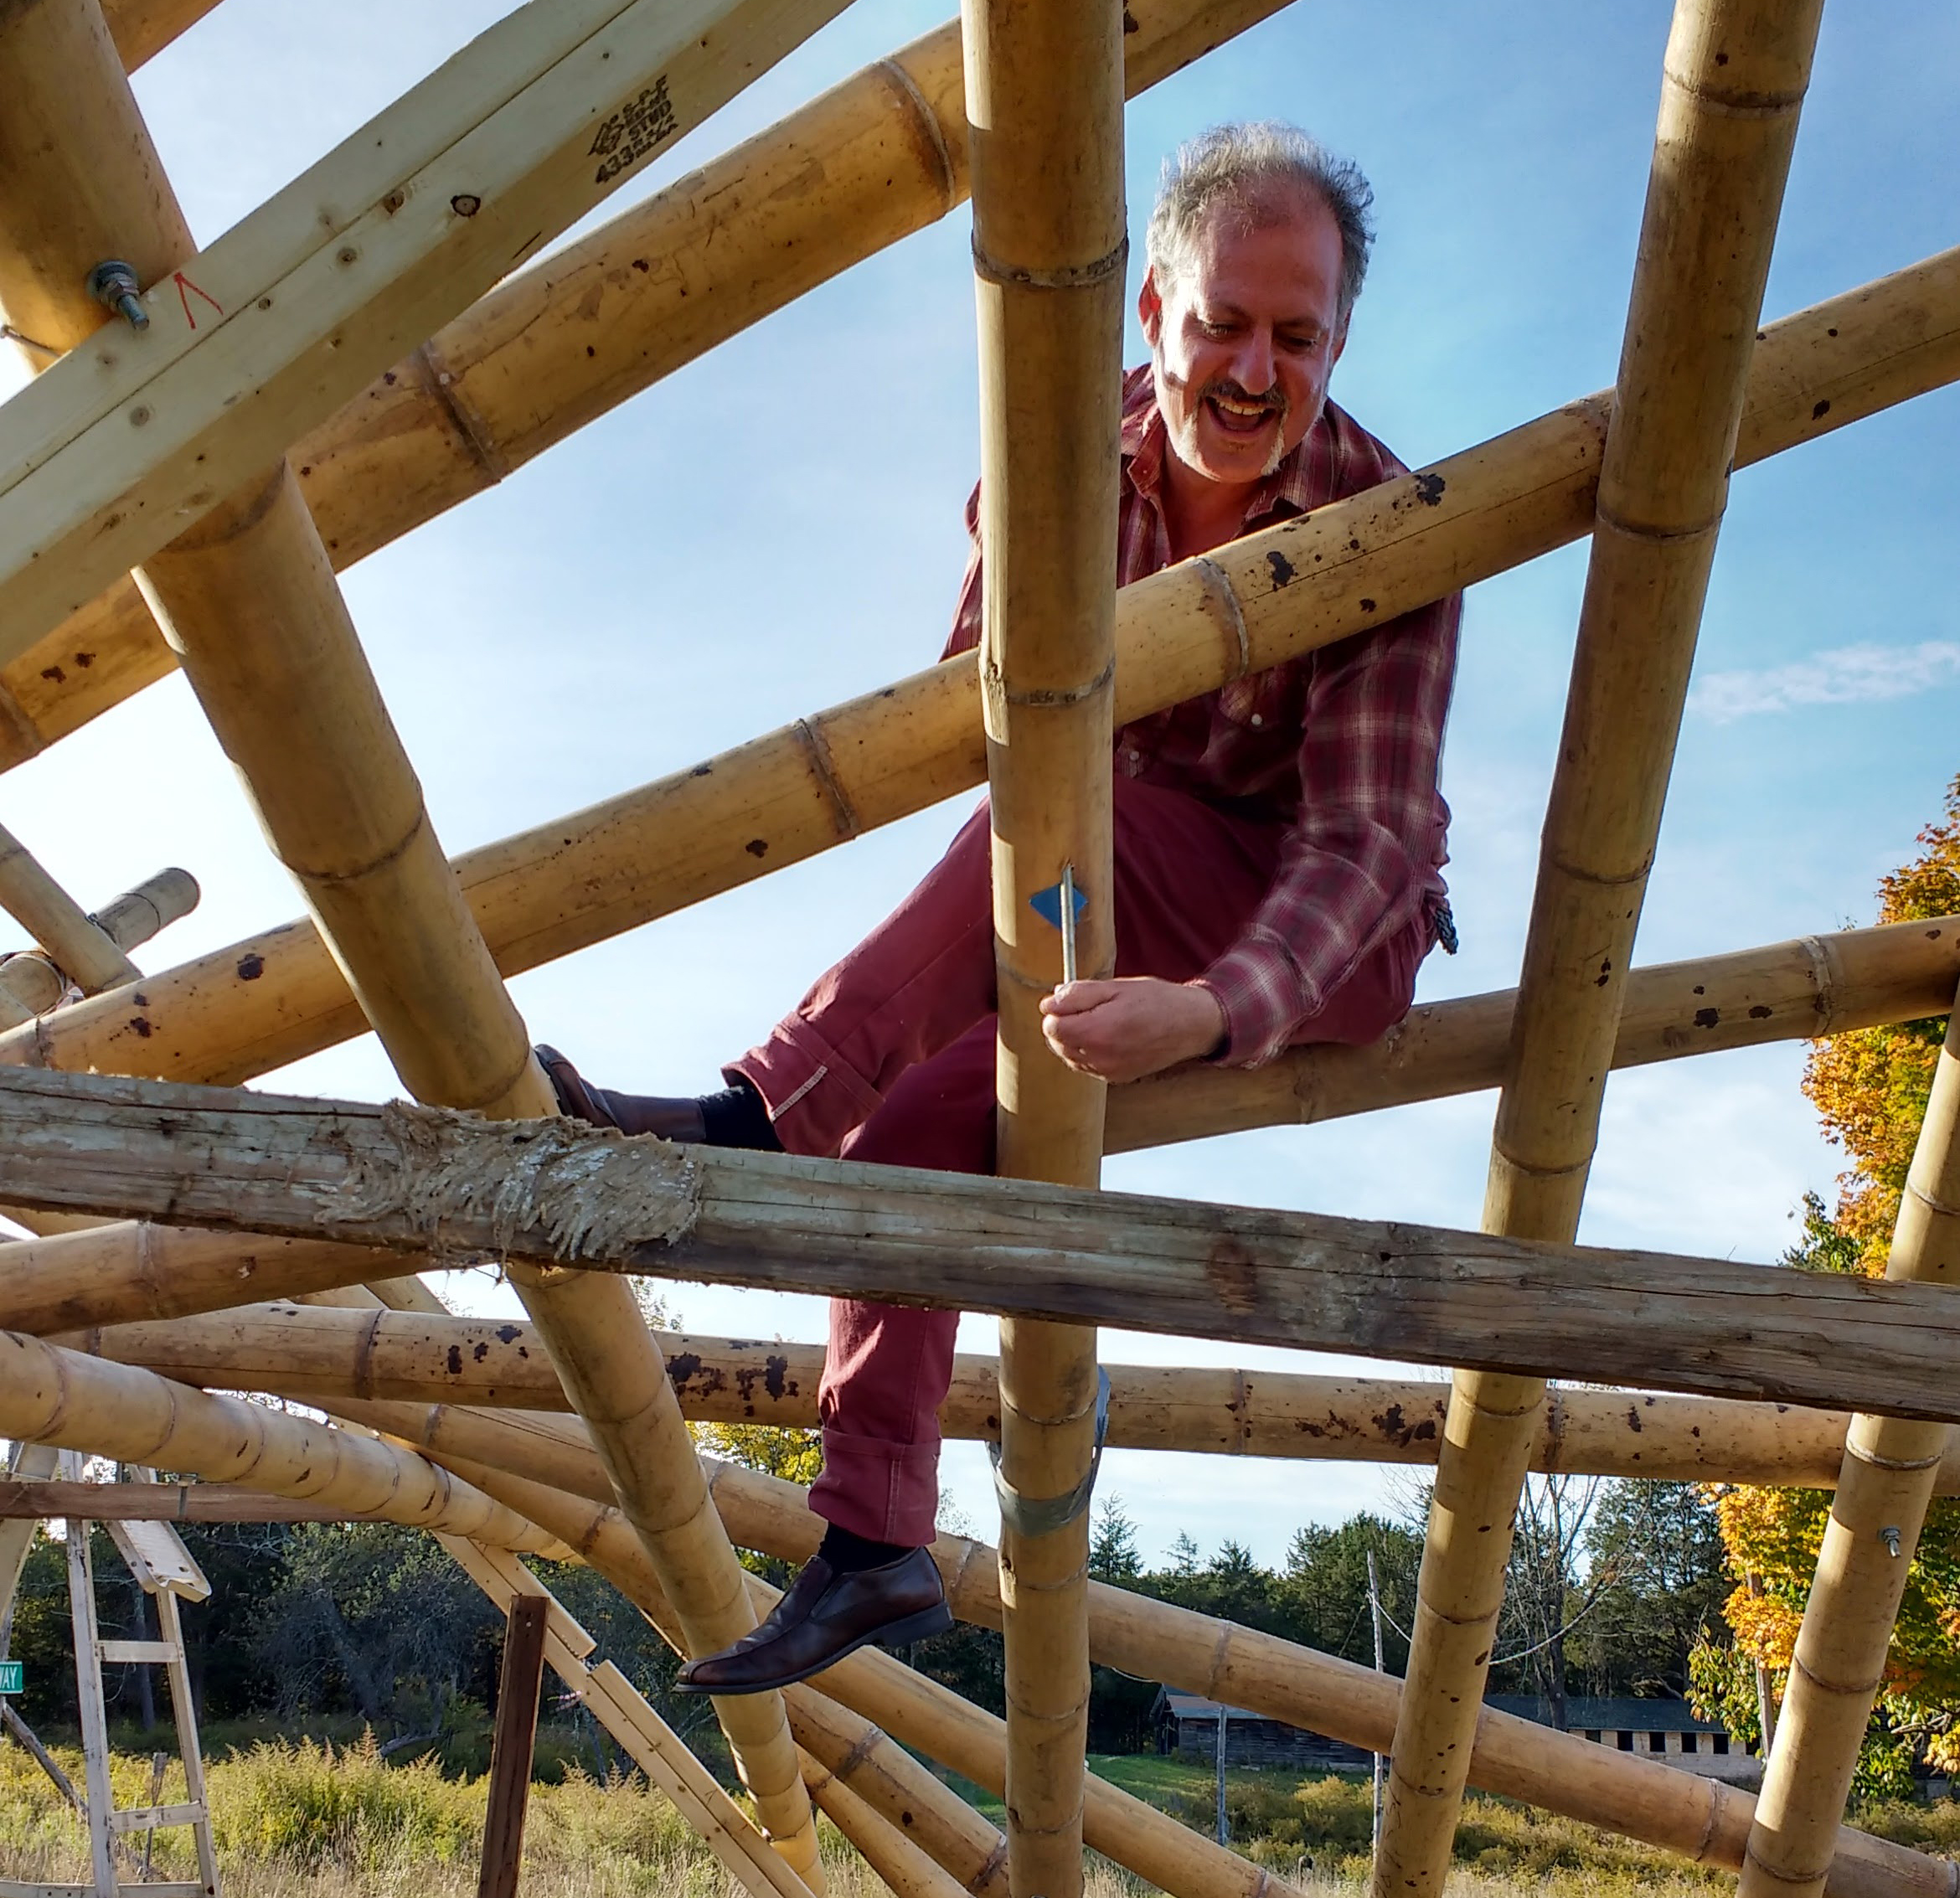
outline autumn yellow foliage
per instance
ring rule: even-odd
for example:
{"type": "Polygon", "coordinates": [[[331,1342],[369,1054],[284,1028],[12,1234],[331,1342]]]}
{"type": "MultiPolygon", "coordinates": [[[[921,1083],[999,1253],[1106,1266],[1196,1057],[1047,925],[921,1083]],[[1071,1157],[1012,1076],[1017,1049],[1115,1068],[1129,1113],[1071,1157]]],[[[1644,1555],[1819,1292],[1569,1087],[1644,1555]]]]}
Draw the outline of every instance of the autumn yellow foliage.
{"type": "MultiPolygon", "coordinates": [[[[1851,1163],[1840,1177],[1835,1208],[1807,1195],[1803,1238],[1786,1261],[1810,1269],[1881,1276],[1947,1024],[1942,1017],[1850,1032],[1813,1044],[1803,1089],[1851,1163]]],[[[1749,1732],[1755,1729],[1753,1668],[1760,1663],[1779,1681],[1787,1674],[1831,1501],[1826,1492],[1724,1487],[1717,1492],[1717,1510],[1730,1569],[1739,1583],[1725,1607],[1734,1649],[1703,1648],[1695,1657],[1694,1678],[1700,1699],[1749,1732]]],[[[1916,1748],[1947,1772],[1960,1772],[1960,1503],[1933,1503],[1910,1574],[1860,1777],[1866,1792],[1896,1791],[1916,1748]]],[[[1880,883],[1880,921],[1887,923],[1960,914],[1960,778],[1953,782],[1941,820],[1920,833],[1921,854],[1880,883]]]]}

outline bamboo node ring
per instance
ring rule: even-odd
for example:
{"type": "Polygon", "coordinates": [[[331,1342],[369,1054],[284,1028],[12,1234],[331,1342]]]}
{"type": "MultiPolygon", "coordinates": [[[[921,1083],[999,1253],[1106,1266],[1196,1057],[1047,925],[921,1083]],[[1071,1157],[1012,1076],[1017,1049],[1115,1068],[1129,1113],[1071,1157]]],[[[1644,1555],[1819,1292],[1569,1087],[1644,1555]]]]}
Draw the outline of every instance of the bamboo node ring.
{"type": "Polygon", "coordinates": [[[1064,707],[1085,702],[1111,689],[1117,672],[1114,654],[1096,677],[1075,687],[1035,689],[1019,692],[1008,690],[997,668],[990,668],[993,680],[1001,681],[998,685],[988,684],[996,701],[1012,707],[1035,709],[1064,707]]]}
{"type": "Polygon", "coordinates": [[[910,106],[940,166],[941,190],[949,210],[958,199],[957,173],[941,121],[913,76],[897,59],[887,57],[878,61],[873,70],[889,82],[910,106]]]}
{"type": "Polygon", "coordinates": [[[1947,1218],[1960,1219],[1960,1207],[1948,1204],[1918,1186],[1909,1175],[1906,1185],[1906,1192],[1936,1215],[1947,1218]]]}
{"type": "Polygon", "coordinates": [[[1127,234],[1112,250],[1089,262],[1050,269],[1022,268],[1006,265],[991,257],[982,247],[977,232],[971,245],[975,273],[984,280],[999,286],[1045,290],[1065,290],[1095,287],[1112,277],[1120,277],[1127,268],[1129,245],[1127,234]]]}
{"type": "Polygon", "coordinates": [[[807,719],[797,719],[792,729],[809,757],[812,769],[832,807],[833,820],[840,840],[848,841],[859,835],[862,827],[859,818],[844,792],[830,753],[819,730],[807,719]]]}
{"type": "Polygon", "coordinates": [[[493,483],[499,482],[512,471],[510,462],[482,418],[466,400],[456,375],[437,348],[436,338],[428,338],[413,353],[423,368],[425,386],[448,418],[462,443],[493,483]]]}

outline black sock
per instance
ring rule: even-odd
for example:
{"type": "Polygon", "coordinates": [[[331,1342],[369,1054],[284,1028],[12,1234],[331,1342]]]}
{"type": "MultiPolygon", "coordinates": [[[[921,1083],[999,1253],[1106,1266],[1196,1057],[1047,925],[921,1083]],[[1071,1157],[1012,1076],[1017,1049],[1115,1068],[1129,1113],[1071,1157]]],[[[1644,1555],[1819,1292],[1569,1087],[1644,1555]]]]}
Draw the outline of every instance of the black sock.
{"type": "Polygon", "coordinates": [[[707,1143],[714,1146],[776,1153],[782,1152],[762,1098],[746,1078],[739,1077],[730,1087],[698,1097],[707,1143]]]}
{"type": "Polygon", "coordinates": [[[909,1545],[888,1544],[864,1538],[834,1524],[828,1525],[818,1553],[837,1573],[853,1573],[895,1562],[912,1551],[909,1545]]]}

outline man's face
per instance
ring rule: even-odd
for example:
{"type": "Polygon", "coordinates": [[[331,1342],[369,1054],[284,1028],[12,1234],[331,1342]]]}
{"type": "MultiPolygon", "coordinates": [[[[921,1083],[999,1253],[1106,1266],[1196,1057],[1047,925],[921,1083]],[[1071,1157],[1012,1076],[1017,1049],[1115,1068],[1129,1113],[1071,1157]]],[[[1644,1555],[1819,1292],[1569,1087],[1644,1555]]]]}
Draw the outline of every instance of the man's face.
{"type": "Polygon", "coordinates": [[[1158,405],[1178,459],[1206,480],[1240,487],[1266,476],[1301,441],[1322,410],[1332,369],[1345,343],[1344,326],[1336,324],[1343,256],[1339,230],[1327,206],[1304,193],[1291,193],[1261,206],[1264,214],[1251,220],[1230,200],[1211,208],[1175,280],[1160,290],[1153,273],[1146,276],[1138,305],[1142,328],[1151,346],[1158,405]]]}

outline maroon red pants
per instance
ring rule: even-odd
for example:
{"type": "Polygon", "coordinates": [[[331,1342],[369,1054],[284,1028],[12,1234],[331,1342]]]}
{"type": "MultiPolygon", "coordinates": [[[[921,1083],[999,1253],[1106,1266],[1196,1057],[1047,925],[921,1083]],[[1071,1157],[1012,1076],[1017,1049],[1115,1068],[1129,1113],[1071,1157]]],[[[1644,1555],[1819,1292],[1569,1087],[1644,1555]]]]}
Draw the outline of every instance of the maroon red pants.
{"type": "MultiPolygon", "coordinates": [[[[747,1078],[761,1094],[786,1152],[951,1171],[991,1173],[995,1161],[995,975],[990,908],[988,823],[984,805],[959,833],[944,858],[888,919],[827,973],[765,1042],[725,1070],[747,1078]]],[[[812,1507],[833,1524],[874,1540],[916,1546],[931,1541],[937,1501],[938,1411],[949,1385],[958,1314],[836,1298],[819,1405],[825,1467],[812,1493],[812,1507]]],[[[1185,981],[1198,976],[1235,941],[1271,883],[1284,827],[1233,816],[1189,796],[1117,776],[1113,815],[1117,973],[1185,981]]],[[[1406,1013],[1431,932],[1421,917],[1371,956],[1295,1036],[1296,1042],[1370,1043],[1406,1013]]]]}

